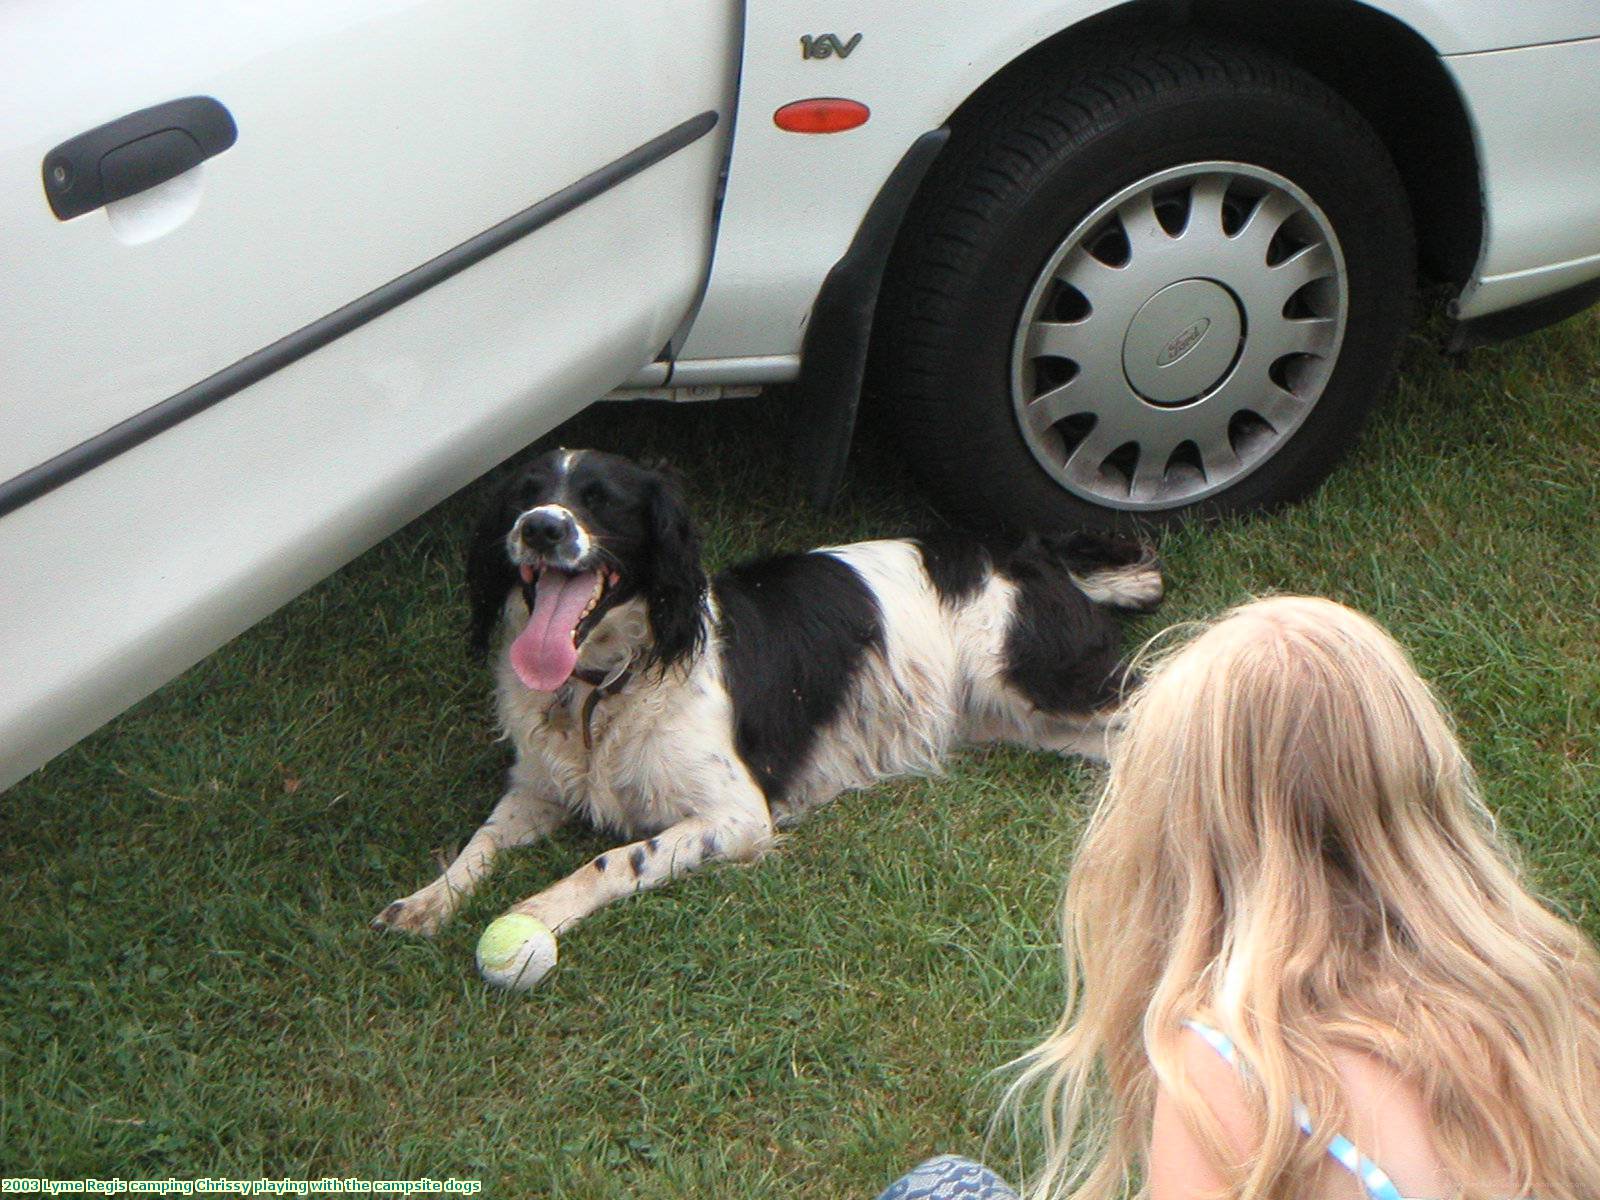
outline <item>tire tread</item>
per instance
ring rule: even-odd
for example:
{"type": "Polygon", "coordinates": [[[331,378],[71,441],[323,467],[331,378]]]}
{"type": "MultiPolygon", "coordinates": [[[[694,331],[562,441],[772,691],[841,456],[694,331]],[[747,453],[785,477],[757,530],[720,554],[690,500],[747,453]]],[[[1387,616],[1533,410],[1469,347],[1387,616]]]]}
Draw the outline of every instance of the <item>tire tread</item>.
{"type": "MultiPolygon", "coordinates": [[[[959,517],[1018,522],[996,509],[991,493],[975,477],[960,429],[962,401],[939,386],[946,373],[943,350],[955,332],[968,282],[1005,218],[1041,178],[1062,167],[1085,143],[1106,133],[1129,110],[1186,103],[1221,86],[1271,102],[1302,104],[1358,141],[1366,162],[1356,166],[1387,176],[1394,191],[1404,196],[1391,160],[1378,137],[1350,105],[1325,85],[1269,52],[1200,34],[1161,30],[1135,36],[1095,37],[1041,64],[992,94],[980,96],[961,115],[948,148],[916,199],[892,256],[877,320],[873,368],[875,391],[892,405],[894,425],[915,471],[959,517]]],[[[1410,245],[1409,223],[1402,234],[1410,245]]]]}

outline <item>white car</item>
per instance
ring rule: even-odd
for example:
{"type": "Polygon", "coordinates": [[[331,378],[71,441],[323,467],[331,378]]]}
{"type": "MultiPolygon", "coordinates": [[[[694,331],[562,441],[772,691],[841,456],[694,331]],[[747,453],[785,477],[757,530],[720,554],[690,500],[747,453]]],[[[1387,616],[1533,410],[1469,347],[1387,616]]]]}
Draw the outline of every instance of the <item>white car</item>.
{"type": "Polygon", "coordinates": [[[1386,384],[1421,272],[1446,282],[1459,344],[1520,332],[1576,311],[1600,294],[1600,11],[1591,0],[1206,0],[839,3],[448,0],[11,0],[0,11],[0,786],[7,785],[466,482],[603,394],[698,396],[793,382],[817,494],[837,486],[864,378],[917,468],[945,505],[986,523],[1015,526],[1149,518],[1268,505],[1303,493],[1323,476],[1386,384]]]}

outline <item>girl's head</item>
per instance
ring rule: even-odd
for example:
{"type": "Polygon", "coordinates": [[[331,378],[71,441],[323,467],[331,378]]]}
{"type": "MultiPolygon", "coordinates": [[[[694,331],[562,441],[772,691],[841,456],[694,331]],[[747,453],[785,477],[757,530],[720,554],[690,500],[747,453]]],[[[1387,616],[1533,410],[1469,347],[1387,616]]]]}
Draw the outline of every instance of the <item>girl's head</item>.
{"type": "Polygon", "coordinates": [[[1071,869],[1063,919],[1072,1002],[1056,1033],[1033,1054],[1023,1082],[1044,1081],[1050,1159],[1040,1194],[1108,1195],[1125,1179],[1161,1079],[1221,1157],[1219,1133],[1180,1071],[1181,1021],[1200,1016],[1227,1030],[1252,1064],[1267,1121],[1262,1152],[1240,1180],[1243,1195],[1273,1195],[1318,1157],[1288,1119],[1290,1096],[1332,1123],[1343,1114],[1330,1047],[1367,1050],[1419,1082],[1438,1121],[1438,1149],[1463,1180],[1511,1175],[1551,1198],[1600,1194],[1600,977],[1591,945],[1529,896],[1495,834],[1449,720],[1401,648],[1370,619],[1325,599],[1281,597],[1246,604],[1161,656],[1129,703],[1104,792],[1071,869]],[[1104,1074],[1101,1121],[1089,1121],[1090,1079],[1104,1074]],[[1086,1147],[1080,1136],[1091,1129],[1108,1140],[1086,1147]]]}
{"type": "Polygon", "coordinates": [[[1123,735],[1113,752],[1109,789],[1085,844],[1074,884],[1089,910],[1098,898],[1086,889],[1131,884],[1168,910],[1173,947],[1207,953],[1220,971],[1207,1002],[1237,1006],[1260,981],[1247,968],[1267,954],[1289,973],[1272,985],[1311,988],[1305,998],[1336,996],[1340,981],[1327,972],[1363,972],[1400,915],[1430,924],[1441,907],[1468,921],[1490,876],[1505,882],[1505,866],[1484,835],[1487,827],[1469,766],[1440,707],[1399,646],[1370,619],[1325,599],[1280,596],[1238,608],[1167,657],[1132,701],[1123,735]]]}

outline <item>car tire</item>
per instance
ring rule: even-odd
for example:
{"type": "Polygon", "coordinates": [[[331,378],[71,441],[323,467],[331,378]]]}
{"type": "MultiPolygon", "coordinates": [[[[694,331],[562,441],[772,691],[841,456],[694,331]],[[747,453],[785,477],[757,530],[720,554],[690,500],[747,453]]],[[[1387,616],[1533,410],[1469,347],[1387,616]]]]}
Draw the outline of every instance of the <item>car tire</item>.
{"type": "Polygon", "coordinates": [[[1414,238],[1404,188],[1381,142],[1356,110],[1316,79],[1268,52],[1200,38],[1157,33],[1143,39],[1088,44],[975,101],[955,122],[951,144],[917,199],[892,252],[878,315],[873,355],[875,417],[940,504],[968,522],[1014,529],[1092,525],[1118,527],[1272,507],[1309,493],[1347,449],[1392,373],[1416,291],[1414,238]]]}

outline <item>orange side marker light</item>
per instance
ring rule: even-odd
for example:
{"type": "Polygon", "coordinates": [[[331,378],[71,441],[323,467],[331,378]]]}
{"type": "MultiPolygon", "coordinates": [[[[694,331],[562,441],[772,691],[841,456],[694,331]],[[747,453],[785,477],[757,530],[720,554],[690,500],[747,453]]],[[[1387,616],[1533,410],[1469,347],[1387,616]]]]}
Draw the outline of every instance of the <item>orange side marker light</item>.
{"type": "Polygon", "coordinates": [[[813,98],[793,102],[777,109],[773,118],[776,125],[785,131],[809,134],[822,134],[840,132],[861,126],[870,118],[870,109],[858,101],[840,98],[813,98]]]}

